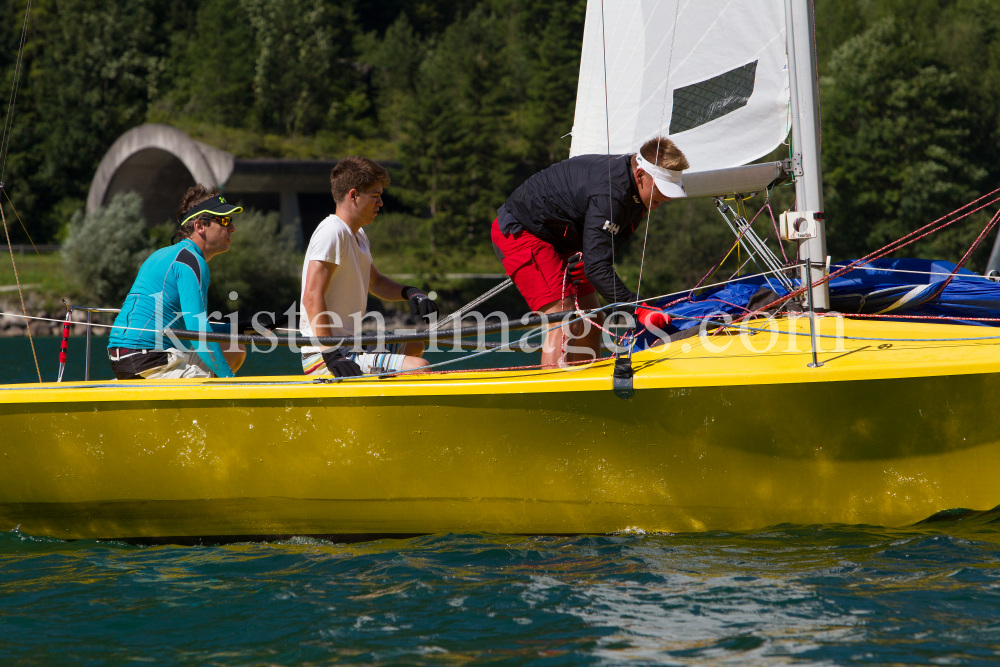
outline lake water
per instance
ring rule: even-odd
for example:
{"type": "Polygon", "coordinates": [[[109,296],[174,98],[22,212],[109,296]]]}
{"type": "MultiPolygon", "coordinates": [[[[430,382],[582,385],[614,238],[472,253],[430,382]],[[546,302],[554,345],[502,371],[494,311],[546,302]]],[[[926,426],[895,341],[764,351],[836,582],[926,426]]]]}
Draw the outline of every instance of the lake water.
{"type": "Polygon", "coordinates": [[[836,526],[780,526],[758,532],[561,538],[442,535],[345,545],[307,539],[210,547],[139,547],[113,542],[64,542],[0,533],[0,664],[170,665],[485,664],[525,665],[628,664],[708,665],[839,664],[996,664],[1000,659],[1000,570],[994,512],[902,530],[836,526]]]}
{"type": "MultiPolygon", "coordinates": [[[[423,665],[500,664],[504,665],[653,664],[677,665],[876,664],[993,665],[1000,660],[1000,512],[945,513],[904,530],[861,526],[777,526],[754,532],[563,537],[530,537],[448,534],[346,545],[301,538],[283,542],[198,546],[143,546],[87,540],[69,542],[0,532],[0,665],[330,665],[334,664],[423,665]]],[[[0,339],[0,382],[30,382],[35,372],[27,339],[0,339]]],[[[287,354],[249,360],[247,369],[257,373],[298,373],[295,357],[287,354]]],[[[55,379],[58,340],[38,339],[44,379],[55,379]]],[[[72,340],[69,379],[82,379],[82,339],[72,340]]],[[[110,379],[99,338],[95,343],[93,379],[110,379]]]]}
{"type": "MultiPolygon", "coordinates": [[[[429,352],[424,355],[431,363],[450,362],[441,369],[446,370],[536,364],[540,363],[540,353],[529,354],[507,351],[499,351],[468,359],[470,352],[453,352],[446,341],[440,341],[440,352],[429,352]]],[[[0,384],[38,382],[38,377],[29,339],[25,337],[0,338],[0,384]]],[[[238,376],[271,375],[302,375],[302,369],[298,356],[282,346],[269,353],[249,354],[238,376]]],[[[53,382],[57,379],[60,338],[48,336],[33,339],[43,381],[53,382]]],[[[64,381],[84,380],[86,353],[86,337],[70,337],[64,381]]],[[[92,337],[90,380],[114,380],[107,358],[107,337],[92,337]]],[[[488,336],[489,340],[496,340],[498,336],[488,336]]]]}

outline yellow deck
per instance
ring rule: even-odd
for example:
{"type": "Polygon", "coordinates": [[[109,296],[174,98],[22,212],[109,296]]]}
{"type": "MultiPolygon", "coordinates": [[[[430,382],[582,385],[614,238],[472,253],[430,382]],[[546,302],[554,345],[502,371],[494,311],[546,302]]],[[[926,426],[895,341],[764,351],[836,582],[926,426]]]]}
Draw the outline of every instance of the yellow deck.
{"type": "MultiPolygon", "coordinates": [[[[636,395],[628,402],[613,396],[609,361],[575,369],[434,374],[322,384],[296,377],[0,386],[0,529],[68,538],[220,535],[365,534],[483,531],[515,533],[599,533],[631,528],[666,531],[752,528],[784,522],[908,524],[950,507],[989,509],[1000,504],[1000,420],[995,415],[1000,393],[1000,331],[992,328],[851,320],[839,322],[850,340],[821,339],[823,368],[809,368],[809,339],[807,318],[773,322],[779,332],[694,338],[634,355],[636,395]]],[[[838,320],[821,319],[821,334],[836,335],[838,320]]]]}

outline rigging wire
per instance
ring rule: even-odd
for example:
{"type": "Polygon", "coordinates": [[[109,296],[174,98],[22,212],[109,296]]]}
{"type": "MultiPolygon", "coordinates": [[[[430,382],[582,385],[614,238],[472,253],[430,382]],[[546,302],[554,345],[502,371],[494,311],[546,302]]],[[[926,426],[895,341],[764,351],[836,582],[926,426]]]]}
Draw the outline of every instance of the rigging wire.
{"type": "MultiPolygon", "coordinates": [[[[747,221],[747,210],[745,204],[734,198],[736,209],[726,206],[724,202],[716,197],[716,207],[730,229],[736,237],[736,241],[722,262],[735,248],[738,252],[736,276],[748,262],[753,261],[760,271],[764,270],[757,261],[758,257],[763,261],[767,268],[776,271],[775,276],[784,288],[789,291],[794,290],[794,284],[781,270],[784,266],[774,253],[767,247],[767,241],[770,237],[763,239],[753,230],[752,225],[763,211],[765,207],[771,212],[768,202],[771,190],[767,190],[767,199],[751,220],[747,221]],[[743,261],[739,253],[740,246],[748,251],[748,260],[743,261]],[[735,220],[730,220],[728,214],[732,210],[735,220]]],[[[710,275],[720,266],[721,262],[711,269],[710,275]]],[[[768,285],[772,283],[767,279],[768,285]]]]}
{"type": "Polygon", "coordinates": [[[31,245],[48,276],[50,281],[58,292],[60,287],[49,270],[48,265],[44,260],[42,254],[37,248],[26,227],[12,203],[6,190],[0,190],[7,200],[31,245]]]}
{"type": "MultiPolygon", "coordinates": [[[[859,259],[852,262],[838,270],[823,277],[808,286],[803,286],[799,289],[764,305],[752,313],[740,317],[734,322],[738,322],[802,294],[810,289],[828,282],[835,278],[839,277],[872,260],[886,256],[931,234],[941,230],[994,204],[1000,202],[1000,196],[974,209],[969,210],[957,217],[950,220],[948,218],[995,195],[1000,192],[1000,187],[925,225],[895,240],[859,259]]],[[[993,219],[1000,218],[999,211],[993,219]]]]}
{"type": "MultiPolygon", "coordinates": [[[[671,40],[665,79],[663,101],[661,107],[661,117],[658,128],[657,145],[653,164],[659,166],[658,161],[667,101],[667,97],[669,90],[669,80],[671,71],[679,14],[680,0],[676,0],[674,21],[671,30],[671,40]]],[[[648,239],[652,208],[652,196],[656,184],[650,191],[650,200],[647,207],[647,217],[640,263],[636,294],[641,298],[641,283],[644,266],[644,260],[648,239]]]]}
{"type": "MultiPolygon", "coordinates": [[[[7,160],[13,128],[14,112],[19,81],[19,77],[23,62],[23,53],[31,7],[33,0],[28,0],[26,7],[21,36],[16,61],[11,93],[9,99],[7,113],[4,124],[3,133],[0,137],[0,189],[11,202],[6,192],[4,179],[7,160]]],[[[2,202],[0,202],[0,219],[3,225],[23,313],[27,316],[22,287],[19,278],[2,202]]],[[[41,384],[42,380],[37,354],[32,337],[30,326],[26,326],[26,331],[28,336],[39,381],[41,384]]]]}
{"type": "MultiPolygon", "coordinates": [[[[729,257],[733,251],[738,248],[740,239],[738,235],[736,240],[726,253],[698,282],[690,291],[692,293],[701,286],[704,281],[711,278],[729,257]]],[[[765,201],[765,205],[768,209],[775,226],[775,231],[777,231],[776,222],[774,221],[773,214],[767,201],[770,196],[770,190],[767,190],[767,196],[765,201]]],[[[758,211],[758,216],[761,211],[758,211]]]]}
{"type": "MultiPolygon", "coordinates": [[[[601,9],[602,19],[601,23],[602,35],[602,48],[605,100],[606,114],[607,165],[608,169],[609,201],[609,233],[612,237],[611,241],[613,278],[614,300],[618,301],[617,289],[618,285],[615,251],[615,240],[613,231],[614,227],[613,216],[611,162],[610,139],[610,115],[607,70],[607,59],[605,25],[605,15],[604,0],[601,0],[601,9]]],[[[559,342],[564,345],[562,338],[559,342]]]]}
{"type": "MultiPolygon", "coordinates": [[[[96,323],[74,322],[74,324],[104,329],[114,329],[158,333],[163,333],[164,329],[151,329],[132,326],[112,325],[96,323]]],[[[724,286],[733,282],[739,282],[771,274],[772,272],[746,275],[735,281],[723,281],[704,286],[704,290],[724,286]]],[[[5,315],[29,320],[44,321],[61,324],[64,320],[44,317],[30,316],[13,313],[0,312],[0,317],[5,315]]],[[[690,293],[692,289],[685,289],[680,291],[653,296],[643,300],[643,302],[659,300],[690,293]]],[[[597,309],[593,312],[606,310],[612,307],[633,304],[616,303],[597,309]]],[[[296,329],[276,328],[271,331],[299,331],[296,329]]],[[[106,312],[117,312],[114,308],[106,312]]]]}
{"type": "MultiPolygon", "coordinates": [[[[932,222],[896,240],[860,259],[852,262],[825,277],[821,282],[835,278],[851,271],[864,269],[865,265],[929,234],[947,227],[993,204],[1000,202],[999,196],[971,210],[965,210],[1000,192],[999,188],[968,203],[932,222]],[[949,219],[963,211],[967,211],[953,219],[949,219]]],[[[909,314],[895,315],[881,313],[871,314],[850,313],[847,317],[923,320],[955,322],[1000,322],[1000,318],[987,318],[956,316],[933,316],[909,314]]],[[[1000,339],[1000,336],[951,338],[919,339],[843,336],[844,339],[859,340],[914,342],[941,342],[987,340],[1000,339]]],[[[537,336],[541,336],[600,312],[624,306],[635,305],[617,302],[585,313],[581,312],[581,316],[568,322],[560,323],[544,331],[539,330],[535,333],[522,336],[519,342],[527,341],[537,336]]],[[[958,274],[961,265],[957,265],[951,273],[884,268],[871,268],[871,270],[899,273],[927,275],[943,275],[953,279],[957,276],[960,280],[987,279],[983,276],[958,274]]],[[[749,312],[715,333],[759,315],[764,311],[791,298],[808,288],[803,287],[797,291],[780,298],[754,311],[732,304],[727,304],[749,312]]],[[[703,290],[747,281],[753,278],[777,274],[795,267],[781,267],[781,268],[706,285],[703,290]]],[[[698,284],[693,288],[638,300],[638,303],[661,300],[676,296],[686,295],[664,307],[690,299],[698,284]]],[[[509,349],[513,346],[509,343],[504,346],[485,350],[435,364],[434,368],[501,350],[509,349]]],[[[979,236],[973,246],[963,259],[964,261],[987,234],[988,230],[1000,222],[1000,212],[998,212],[979,236]]],[[[8,313],[0,313],[30,320],[48,321],[62,324],[61,320],[8,313]]],[[[713,315],[698,317],[675,315],[680,319],[711,320],[713,315]]],[[[136,327],[114,327],[117,328],[164,333],[160,330],[143,329],[136,327]]],[[[568,362],[568,365],[598,362],[600,358],[579,362],[568,362]]],[[[699,285],[707,279],[717,267],[713,267],[713,270],[699,281],[699,285]]],[[[89,326],[108,328],[107,325],[95,324],[89,326]]],[[[719,299],[705,299],[728,303],[719,299]]],[[[811,335],[795,332],[795,335],[811,335]]],[[[763,208],[754,217],[759,216],[763,208]]]]}
{"type": "MultiPolygon", "coordinates": [[[[896,319],[905,320],[924,320],[958,322],[1000,322],[1000,318],[987,318],[956,316],[938,316],[907,314],[902,315],[849,313],[841,315],[848,318],[896,319]]],[[[950,338],[901,338],[822,335],[818,335],[825,338],[842,338],[846,340],[858,340],[896,342],[950,342],[1000,340],[1000,336],[960,337],[950,338]]],[[[436,363],[432,367],[439,367],[491,353],[508,350],[516,345],[512,341],[500,347],[488,349],[454,359],[436,363]]],[[[483,372],[495,370],[539,369],[539,364],[507,367],[478,369],[465,369],[449,372],[483,372]]],[[[516,343],[522,343],[566,325],[560,323],[547,330],[541,330],[523,335],[516,343]]],[[[675,315],[678,319],[700,321],[715,319],[718,315],[696,316],[675,315]]],[[[630,304],[616,303],[588,312],[586,316],[611,308],[630,304]]],[[[585,363],[594,363],[611,358],[605,357],[579,362],[567,362],[567,365],[581,365],[585,363]]],[[[58,323],[62,320],[29,316],[25,319],[48,321],[58,323]]],[[[748,331],[765,333],[772,330],[747,327],[748,331]]],[[[748,309],[717,299],[706,299],[716,301],[745,310],[748,309]]],[[[788,335],[809,336],[809,333],[788,331],[788,335]]],[[[81,323],[85,326],[108,328],[108,325],[81,323]]],[[[734,322],[726,325],[725,329],[739,329],[734,322]]],[[[155,331],[134,327],[115,327],[147,331],[155,331]]],[[[385,374],[370,374],[364,377],[380,376],[385,374]]],[[[23,316],[9,313],[0,313],[2,315],[23,316]]],[[[411,370],[396,374],[410,374],[411,370]]],[[[742,280],[758,276],[745,276],[742,280]]],[[[666,298],[669,294],[653,298],[666,298]]],[[[570,323],[583,319],[583,315],[570,323]]]]}
{"type": "MultiPolygon", "coordinates": [[[[663,126],[669,88],[669,80],[672,67],[672,61],[677,30],[677,24],[679,16],[680,0],[677,0],[675,6],[675,15],[673,24],[671,28],[671,39],[664,88],[663,100],[661,106],[661,117],[658,128],[656,152],[654,158],[653,164],[659,167],[659,155],[660,147],[663,136],[663,126]]],[[[647,206],[647,216],[642,248],[636,294],[637,302],[641,303],[641,284],[644,268],[644,262],[648,241],[648,234],[651,223],[652,203],[653,193],[655,189],[655,182],[650,191],[650,199],[647,206]]],[[[631,360],[633,346],[630,345],[628,355],[631,360]]]]}
{"type": "MultiPolygon", "coordinates": [[[[735,272],[731,275],[729,279],[732,280],[738,276],[740,271],[750,262],[750,258],[746,259],[748,260],[742,262],[738,267],[735,272]]],[[[763,240],[765,244],[771,237],[771,233],[769,233],[763,240]]],[[[783,275],[781,272],[776,274],[780,279],[783,275]]]]}
{"type": "Polygon", "coordinates": [[[13,115],[23,59],[23,52],[31,7],[33,0],[28,0],[23,23],[21,38],[16,59],[14,76],[2,137],[0,141],[0,179],[0,189],[4,188],[5,169],[13,127],[13,115]]]}
{"type": "MultiPolygon", "coordinates": [[[[1000,198],[995,199],[950,221],[946,219],[1000,191],[999,189],[971,202],[927,225],[889,244],[866,257],[856,261],[829,275],[826,280],[863,267],[867,263],[892,251],[881,252],[886,249],[901,243],[898,247],[911,243],[929,234],[944,228],[988,206],[998,202],[1000,198]],[[947,221],[936,228],[914,238],[910,238],[917,233],[943,221],[947,221]],[[905,239],[911,239],[903,244],[905,239]]],[[[879,313],[875,314],[846,314],[847,317],[873,318],[878,319],[925,320],[955,322],[1000,322],[1000,318],[986,318],[955,316],[930,316],[910,314],[896,315],[879,313]]],[[[829,338],[841,338],[851,340],[893,342],[941,342],[980,341],[1000,339],[1000,336],[918,339],[877,337],[839,336],[820,335],[818,337],[829,338]]],[[[523,335],[517,342],[521,344],[537,336],[544,336],[553,331],[582,320],[596,313],[614,308],[631,304],[616,303],[585,313],[581,311],[580,316],[574,320],[557,324],[544,331],[544,324],[536,333],[523,335]]],[[[746,308],[717,298],[705,299],[719,302],[746,311],[747,314],[719,329],[715,333],[732,329],[735,324],[742,322],[741,329],[746,327],[746,320],[756,316],[773,305],[786,300],[796,293],[792,293],[754,311],[750,311],[746,308]]],[[[454,359],[434,364],[430,367],[438,367],[502,350],[508,350],[514,347],[510,342],[498,347],[480,351],[454,359]]],[[[992,218],[962,259],[963,264],[988,233],[1000,220],[1000,211],[992,218]]],[[[931,275],[945,275],[949,278],[946,283],[960,274],[961,262],[948,274],[941,273],[894,269],[873,269],[902,273],[931,275]]],[[[760,273],[756,275],[744,276],[735,280],[731,279],[705,286],[706,289],[738,282],[787,270],[787,266],[779,269],[760,273]]],[[[657,296],[639,302],[662,299],[686,293],[689,300],[695,287],[690,290],[657,296]]],[[[679,319],[696,320],[702,321],[715,319],[717,316],[711,314],[706,316],[690,316],[676,315],[679,319]]],[[[593,359],[566,363],[573,366],[598,362],[603,359],[598,357],[593,359]]],[[[537,368],[540,366],[520,366],[486,370],[507,370],[537,368]]],[[[58,322],[50,318],[38,318],[24,315],[25,320],[42,320],[58,322]]],[[[768,329],[756,329],[750,328],[749,331],[762,332],[771,331],[768,329]]],[[[813,335],[790,331],[789,335],[813,335]]],[[[982,276],[961,276],[961,279],[978,278],[982,276]]],[[[382,377],[378,374],[370,374],[363,377],[382,377]]],[[[629,346],[629,352],[633,352],[633,346],[629,346]]],[[[755,215],[755,220],[763,209],[755,215]]],[[[671,303],[676,303],[683,300],[683,298],[671,303]]],[[[808,288],[803,287],[799,293],[808,288]]],[[[140,329],[147,332],[152,330],[140,329]]],[[[704,282],[704,277],[699,283],[704,282]]],[[[122,327],[130,329],[134,327],[122,327]]]]}
{"type": "Polygon", "coordinates": [[[450,323],[454,320],[463,318],[470,310],[491,298],[514,284],[510,277],[492,288],[480,296],[474,299],[448,316],[430,326],[429,330],[433,331],[441,328],[450,323]]]}
{"type": "MultiPolygon", "coordinates": [[[[764,271],[763,267],[758,262],[754,250],[758,253],[766,266],[772,270],[780,267],[777,263],[771,263],[758,246],[758,240],[750,225],[743,225],[739,222],[741,218],[739,212],[722,204],[718,209],[727,225],[737,238],[737,246],[747,250],[748,254],[748,261],[753,261],[759,270],[764,271]],[[733,211],[735,221],[729,220],[728,211],[733,211]]],[[[742,266],[742,260],[738,250],[737,264],[742,266]]]]}
{"type": "MultiPolygon", "coordinates": [[[[27,319],[27,313],[22,290],[18,275],[8,229],[5,216],[2,205],[0,205],[0,219],[2,222],[6,237],[14,271],[15,279],[17,285],[23,312],[27,319]]],[[[29,340],[39,381],[41,383],[42,379],[37,355],[33,341],[30,324],[26,322],[26,330],[29,340]]]]}

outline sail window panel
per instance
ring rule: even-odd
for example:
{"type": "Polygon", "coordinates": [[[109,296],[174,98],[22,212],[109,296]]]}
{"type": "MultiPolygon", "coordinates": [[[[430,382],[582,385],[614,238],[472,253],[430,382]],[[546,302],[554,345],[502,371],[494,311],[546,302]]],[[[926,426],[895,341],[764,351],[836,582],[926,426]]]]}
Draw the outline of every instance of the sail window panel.
{"type": "Polygon", "coordinates": [[[673,135],[696,128],[746,106],[754,90],[758,60],[751,62],[704,81],[693,84],[674,90],[669,133],[673,135]]]}

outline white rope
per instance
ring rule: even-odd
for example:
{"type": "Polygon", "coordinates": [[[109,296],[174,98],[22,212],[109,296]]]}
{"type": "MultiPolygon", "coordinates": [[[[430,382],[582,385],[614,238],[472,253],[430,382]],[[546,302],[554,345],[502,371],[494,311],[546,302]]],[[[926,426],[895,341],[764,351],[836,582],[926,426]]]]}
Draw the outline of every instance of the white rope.
{"type": "MultiPolygon", "coordinates": [[[[951,276],[953,273],[946,273],[925,271],[907,270],[876,267],[871,266],[867,263],[852,267],[852,271],[861,270],[878,271],[937,276],[951,276]]],[[[954,274],[955,279],[966,280],[978,279],[979,280],[985,280],[989,282],[995,282],[988,277],[976,274],[954,274]]],[[[836,269],[836,265],[832,265],[831,270],[836,269]]]]}
{"type": "MultiPolygon", "coordinates": [[[[669,78],[671,72],[680,4],[680,0],[677,0],[673,25],[671,31],[671,40],[664,89],[663,101],[661,107],[661,118],[659,124],[656,153],[654,157],[653,164],[658,166],[659,151],[663,134],[663,126],[669,88],[669,78]]],[[[642,249],[636,294],[641,298],[641,283],[644,267],[644,261],[648,238],[651,217],[653,192],[655,189],[655,185],[650,191],[650,200],[647,207],[647,216],[642,249]]]]}
{"type": "MultiPolygon", "coordinates": [[[[140,331],[157,333],[163,330],[147,329],[137,327],[121,326],[115,326],[107,324],[80,322],[73,321],[72,324],[92,327],[111,328],[126,330],[140,331]]],[[[66,321],[63,319],[58,319],[43,317],[22,315],[14,313],[0,312],[0,316],[6,316],[15,317],[27,320],[31,320],[53,322],[61,325],[66,321]]]]}

